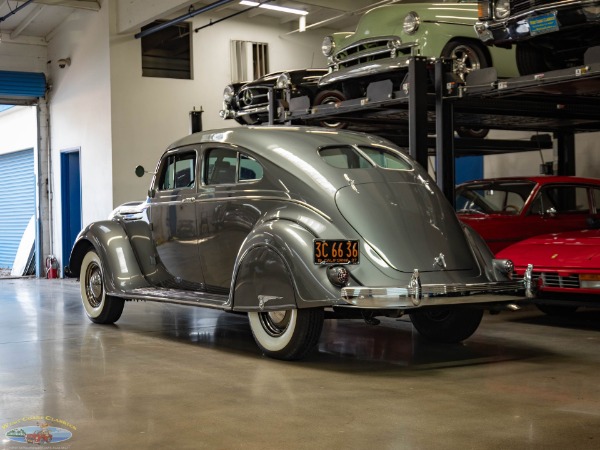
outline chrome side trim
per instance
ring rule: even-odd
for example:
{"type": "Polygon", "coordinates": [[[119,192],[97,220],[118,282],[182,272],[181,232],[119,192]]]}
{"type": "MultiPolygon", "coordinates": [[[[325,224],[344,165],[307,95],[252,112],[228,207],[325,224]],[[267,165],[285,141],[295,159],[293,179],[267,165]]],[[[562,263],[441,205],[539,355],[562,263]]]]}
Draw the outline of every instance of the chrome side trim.
{"type": "Polygon", "coordinates": [[[228,304],[229,296],[225,295],[185,290],[153,287],[155,288],[141,288],[110,294],[128,300],[135,300],[152,301],[185,305],[198,306],[224,310],[230,308],[228,304]]]}

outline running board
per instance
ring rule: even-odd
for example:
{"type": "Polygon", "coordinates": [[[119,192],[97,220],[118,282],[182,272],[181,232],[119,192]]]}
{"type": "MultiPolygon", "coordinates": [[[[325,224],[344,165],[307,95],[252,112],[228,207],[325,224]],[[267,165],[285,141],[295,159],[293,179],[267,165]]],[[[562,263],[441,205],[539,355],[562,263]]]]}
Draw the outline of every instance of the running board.
{"type": "Polygon", "coordinates": [[[128,300],[133,300],[154,301],[158,302],[197,306],[225,310],[231,309],[228,295],[185,290],[154,287],[156,288],[139,288],[113,295],[128,300]]]}

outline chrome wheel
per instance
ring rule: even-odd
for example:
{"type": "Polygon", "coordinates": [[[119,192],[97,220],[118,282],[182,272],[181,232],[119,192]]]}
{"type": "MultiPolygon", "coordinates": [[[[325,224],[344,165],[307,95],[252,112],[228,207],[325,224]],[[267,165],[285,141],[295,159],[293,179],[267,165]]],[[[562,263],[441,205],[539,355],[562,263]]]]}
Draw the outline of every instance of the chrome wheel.
{"type": "Polygon", "coordinates": [[[96,323],[113,323],[119,319],[122,313],[124,305],[124,300],[106,294],[104,282],[104,272],[101,259],[94,250],[90,250],[85,255],[82,261],[80,271],[80,290],[83,306],[87,316],[92,321],[96,323]]]}
{"type": "Polygon", "coordinates": [[[442,51],[441,56],[447,58],[452,58],[454,61],[454,71],[464,82],[470,73],[476,70],[488,67],[488,61],[485,52],[477,42],[471,42],[468,40],[465,39],[448,42],[442,51]]]}

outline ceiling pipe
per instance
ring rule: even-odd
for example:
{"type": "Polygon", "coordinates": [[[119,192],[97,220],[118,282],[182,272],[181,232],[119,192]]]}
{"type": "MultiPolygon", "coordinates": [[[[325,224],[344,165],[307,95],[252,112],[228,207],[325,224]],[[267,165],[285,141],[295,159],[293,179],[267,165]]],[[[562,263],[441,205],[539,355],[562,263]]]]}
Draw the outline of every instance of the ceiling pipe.
{"type": "Polygon", "coordinates": [[[213,21],[211,20],[208,24],[194,29],[196,33],[202,29],[209,27],[223,21],[234,17],[256,8],[257,8],[264,4],[271,2],[275,0],[265,0],[254,6],[249,7],[243,10],[229,15],[220,19],[213,21]]]}
{"type": "Polygon", "coordinates": [[[220,0],[201,8],[197,10],[190,9],[188,13],[166,22],[160,24],[154,27],[144,30],[139,33],[135,34],[134,38],[138,39],[143,37],[149,35],[173,25],[177,24],[202,13],[206,12],[226,4],[230,3],[235,0],[220,0]]]}
{"type": "Polygon", "coordinates": [[[35,0],[27,0],[25,3],[12,10],[7,14],[4,16],[0,18],[0,23],[4,21],[8,18],[27,6],[28,5],[34,1],[35,0]]]}

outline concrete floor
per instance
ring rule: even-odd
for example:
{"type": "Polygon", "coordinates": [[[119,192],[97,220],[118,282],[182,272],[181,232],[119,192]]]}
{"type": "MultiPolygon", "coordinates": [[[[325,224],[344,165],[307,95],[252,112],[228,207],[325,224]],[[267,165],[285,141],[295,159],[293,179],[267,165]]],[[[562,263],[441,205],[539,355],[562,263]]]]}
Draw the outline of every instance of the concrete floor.
{"type": "Polygon", "coordinates": [[[386,321],[375,327],[356,321],[327,321],[316,353],[301,362],[281,362],[262,357],[254,344],[246,317],[203,309],[143,302],[127,303],[121,320],[114,326],[93,325],[84,315],[77,282],[70,280],[0,279],[0,420],[2,449],[32,447],[5,438],[7,431],[44,422],[71,432],[71,439],[45,447],[76,449],[234,449],[238,448],[285,449],[600,449],[600,312],[582,311],[569,318],[550,318],[529,307],[517,312],[485,317],[477,333],[462,345],[444,346],[423,343],[414,333],[408,319],[386,321]]]}

